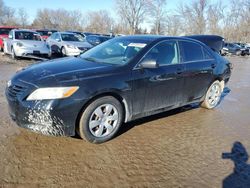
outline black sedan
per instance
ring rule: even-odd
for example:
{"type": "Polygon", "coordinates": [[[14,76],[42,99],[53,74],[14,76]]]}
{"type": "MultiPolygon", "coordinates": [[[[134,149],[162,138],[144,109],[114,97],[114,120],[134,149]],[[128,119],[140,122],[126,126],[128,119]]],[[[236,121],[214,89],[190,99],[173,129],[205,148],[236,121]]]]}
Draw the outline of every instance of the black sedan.
{"type": "Polygon", "coordinates": [[[16,74],[8,83],[6,90],[6,96],[9,104],[10,114],[20,127],[28,128],[34,131],[49,135],[58,135],[71,136],[78,132],[83,139],[93,143],[101,143],[113,138],[124,122],[128,122],[136,119],[197,102],[207,109],[213,109],[219,103],[224,86],[229,80],[231,73],[231,64],[216,52],[197,40],[185,37],[146,36],[130,36],[115,38],[105,42],[97,46],[78,57],[70,57],[53,60],[30,66],[16,74]]]}

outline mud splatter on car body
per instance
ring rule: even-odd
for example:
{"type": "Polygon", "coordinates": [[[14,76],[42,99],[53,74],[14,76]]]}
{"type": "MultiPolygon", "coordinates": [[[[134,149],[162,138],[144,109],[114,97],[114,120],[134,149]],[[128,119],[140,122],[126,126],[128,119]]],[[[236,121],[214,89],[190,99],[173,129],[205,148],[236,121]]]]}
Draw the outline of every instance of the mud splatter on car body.
{"type": "Polygon", "coordinates": [[[29,122],[32,124],[27,124],[26,128],[33,130],[34,132],[38,132],[46,135],[61,136],[65,135],[64,131],[62,128],[64,125],[63,120],[62,120],[59,118],[52,115],[51,115],[50,111],[53,109],[51,108],[47,110],[40,107],[36,108],[38,109],[32,109],[30,108],[26,113],[27,117],[24,118],[24,120],[29,122]]]}

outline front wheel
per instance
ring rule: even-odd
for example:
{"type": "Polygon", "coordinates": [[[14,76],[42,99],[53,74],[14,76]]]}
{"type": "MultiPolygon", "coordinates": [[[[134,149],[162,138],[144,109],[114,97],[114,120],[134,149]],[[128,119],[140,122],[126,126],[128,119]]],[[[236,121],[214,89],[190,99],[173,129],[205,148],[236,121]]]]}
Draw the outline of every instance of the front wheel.
{"type": "Polygon", "coordinates": [[[61,53],[62,57],[66,57],[67,55],[67,53],[65,47],[62,47],[61,49],[61,53]]]}
{"type": "Polygon", "coordinates": [[[11,51],[11,56],[13,60],[17,59],[17,56],[16,56],[14,48],[12,46],[11,51]]]}
{"type": "Polygon", "coordinates": [[[217,80],[213,82],[207,91],[206,96],[205,94],[205,98],[201,105],[203,107],[208,109],[212,109],[216,107],[220,101],[222,92],[223,92],[224,86],[224,81],[220,82],[217,80]]]}
{"type": "Polygon", "coordinates": [[[102,143],[107,141],[114,137],[115,135],[118,131],[123,121],[123,109],[121,103],[115,98],[111,96],[106,96],[104,97],[99,98],[90,104],[89,104],[82,114],[80,118],[79,126],[79,130],[78,130],[80,137],[92,143],[102,143]]]}

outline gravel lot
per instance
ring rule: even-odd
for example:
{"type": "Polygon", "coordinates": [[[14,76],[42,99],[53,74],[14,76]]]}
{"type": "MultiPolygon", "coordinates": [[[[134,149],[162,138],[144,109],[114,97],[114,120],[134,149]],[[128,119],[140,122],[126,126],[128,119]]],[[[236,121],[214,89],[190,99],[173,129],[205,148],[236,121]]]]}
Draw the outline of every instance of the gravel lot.
{"type": "MultiPolygon", "coordinates": [[[[195,187],[199,188],[212,187],[222,187],[223,182],[231,173],[232,182],[250,182],[250,168],[244,168],[237,166],[234,174],[234,163],[228,159],[222,159],[222,153],[231,151],[233,144],[237,141],[242,143],[246,150],[250,152],[250,102],[249,98],[250,88],[250,57],[229,57],[234,66],[234,70],[223,100],[215,110],[208,110],[201,108],[194,108],[188,107],[145,118],[125,125],[116,138],[104,144],[98,145],[89,144],[78,138],[54,137],[40,135],[18,127],[10,120],[4,93],[6,82],[19,68],[35,62],[28,60],[22,60],[14,61],[7,57],[0,54],[0,187],[129,187],[195,187]]],[[[243,165],[248,167],[244,160],[243,165]]]]}

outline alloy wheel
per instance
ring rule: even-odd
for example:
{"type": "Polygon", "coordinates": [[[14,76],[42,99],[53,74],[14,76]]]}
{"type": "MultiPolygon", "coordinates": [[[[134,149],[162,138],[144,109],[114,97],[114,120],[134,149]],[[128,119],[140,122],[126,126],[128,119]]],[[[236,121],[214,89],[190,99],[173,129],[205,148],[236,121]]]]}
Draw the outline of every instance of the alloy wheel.
{"type": "Polygon", "coordinates": [[[111,104],[105,104],[96,108],[91,115],[89,121],[89,129],[92,135],[93,135],[96,137],[103,137],[107,136],[112,133],[115,128],[117,125],[119,116],[118,111],[115,106],[114,106],[111,104]]]}

